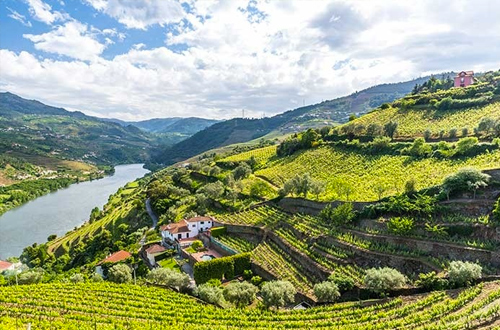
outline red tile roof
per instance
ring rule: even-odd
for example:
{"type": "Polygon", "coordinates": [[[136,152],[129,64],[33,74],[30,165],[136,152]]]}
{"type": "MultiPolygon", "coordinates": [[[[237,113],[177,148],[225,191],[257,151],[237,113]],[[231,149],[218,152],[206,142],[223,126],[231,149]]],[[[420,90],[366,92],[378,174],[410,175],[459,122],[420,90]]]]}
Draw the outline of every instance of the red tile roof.
{"type": "Polygon", "coordinates": [[[160,245],[156,244],[151,246],[145,251],[149,254],[154,254],[163,252],[167,249],[166,248],[160,245]]]}
{"type": "Polygon", "coordinates": [[[0,260],[0,271],[3,271],[11,267],[12,265],[12,263],[5,261],[0,260]]]}
{"type": "Polygon", "coordinates": [[[126,259],[132,256],[131,255],[129,252],[122,250],[119,251],[114,253],[99,262],[98,265],[102,264],[107,262],[114,263],[125,260],[126,259]]]}
{"type": "Polygon", "coordinates": [[[197,216],[186,220],[188,222],[193,222],[208,221],[212,221],[213,219],[211,217],[201,216],[197,216]]]}
{"type": "Polygon", "coordinates": [[[461,77],[459,76],[463,73],[465,73],[465,76],[473,76],[474,74],[474,72],[472,71],[462,71],[458,73],[457,73],[456,77],[461,77]]]}
{"type": "Polygon", "coordinates": [[[179,233],[190,232],[189,227],[188,229],[188,224],[186,220],[183,220],[178,223],[173,223],[166,225],[162,226],[160,229],[162,231],[167,231],[171,233],[172,234],[179,233]]]}

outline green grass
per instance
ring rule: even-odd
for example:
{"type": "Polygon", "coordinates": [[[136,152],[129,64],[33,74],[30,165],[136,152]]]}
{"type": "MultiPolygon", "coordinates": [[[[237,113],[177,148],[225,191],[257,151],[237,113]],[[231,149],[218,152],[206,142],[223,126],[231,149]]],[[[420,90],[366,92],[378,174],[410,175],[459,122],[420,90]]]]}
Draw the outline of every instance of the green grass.
{"type": "Polygon", "coordinates": [[[174,259],[175,258],[168,258],[160,261],[158,263],[162,268],[166,268],[176,270],[180,270],[180,268],[174,259]]]}

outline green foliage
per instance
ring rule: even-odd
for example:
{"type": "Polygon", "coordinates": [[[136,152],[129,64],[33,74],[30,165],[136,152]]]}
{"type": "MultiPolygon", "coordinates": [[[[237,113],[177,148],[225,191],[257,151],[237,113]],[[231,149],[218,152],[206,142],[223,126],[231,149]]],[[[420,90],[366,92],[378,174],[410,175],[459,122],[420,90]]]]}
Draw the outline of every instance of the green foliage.
{"type": "Polygon", "coordinates": [[[493,212],[493,216],[496,220],[496,221],[500,222],[500,198],[496,201],[495,206],[493,212]]]}
{"type": "Polygon", "coordinates": [[[384,132],[386,135],[387,136],[392,139],[395,135],[397,132],[398,127],[398,123],[396,122],[390,121],[384,125],[384,132]]]}
{"type": "Polygon", "coordinates": [[[237,255],[209,260],[210,261],[199,262],[194,265],[194,278],[197,284],[202,284],[207,282],[211,279],[230,279],[237,275],[242,274],[245,270],[250,268],[250,254],[248,253],[237,254],[237,255]]]}
{"type": "Polygon", "coordinates": [[[378,215],[386,213],[390,213],[400,215],[415,215],[427,217],[433,214],[437,209],[436,198],[434,197],[423,194],[413,194],[409,196],[405,194],[395,196],[391,196],[387,201],[381,202],[373,206],[367,208],[375,211],[375,215],[378,215]]]}
{"type": "Polygon", "coordinates": [[[193,242],[191,246],[194,250],[197,250],[203,247],[204,246],[202,242],[199,240],[197,240],[193,242]]]}
{"type": "Polygon", "coordinates": [[[41,282],[43,278],[44,274],[44,273],[43,269],[39,268],[35,268],[37,269],[33,269],[22,272],[18,277],[18,283],[21,284],[36,284],[41,282]]]}
{"type": "Polygon", "coordinates": [[[85,281],[83,274],[79,273],[75,273],[70,277],[70,281],[73,283],[80,283],[85,281]]]}
{"type": "Polygon", "coordinates": [[[340,292],[345,292],[350,290],[354,288],[355,284],[354,280],[350,277],[340,274],[336,274],[334,271],[328,278],[329,281],[331,281],[336,284],[337,287],[340,292]]]}
{"type": "Polygon", "coordinates": [[[235,180],[240,180],[246,178],[252,173],[252,169],[247,163],[243,162],[234,169],[232,173],[235,180]]]}
{"type": "Polygon", "coordinates": [[[281,157],[291,155],[297,151],[303,149],[308,149],[316,146],[320,144],[321,138],[321,134],[317,130],[313,129],[309,129],[306,131],[295,135],[287,139],[280,144],[277,149],[277,155],[281,157]]]}
{"type": "Polygon", "coordinates": [[[280,193],[283,196],[290,194],[306,197],[309,192],[311,192],[317,196],[324,190],[324,183],[322,182],[313,180],[308,172],[304,174],[295,176],[291,179],[285,182],[284,186],[280,193]]]}
{"type": "Polygon", "coordinates": [[[470,262],[456,261],[452,261],[449,266],[448,272],[449,280],[453,284],[457,286],[468,285],[472,284],[472,282],[482,277],[482,267],[478,264],[470,262]]]}
{"type": "Polygon", "coordinates": [[[442,278],[438,277],[437,273],[433,271],[434,272],[424,273],[420,273],[419,275],[419,279],[416,281],[415,285],[423,288],[430,291],[433,290],[442,290],[446,288],[448,284],[447,280],[442,278]]]}
{"type": "Polygon", "coordinates": [[[402,154],[405,154],[418,157],[425,157],[430,155],[432,151],[432,147],[428,144],[426,142],[424,138],[418,138],[414,140],[413,144],[409,147],[402,150],[402,154]]]}
{"type": "Polygon", "coordinates": [[[331,204],[327,205],[320,213],[320,217],[327,222],[338,226],[347,225],[351,223],[356,217],[356,213],[354,212],[352,203],[343,203],[334,208],[333,208],[331,204]]]}
{"type": "Polygon", "coordinates": [[[386,267],[382,268],[372,268],[367,270],[364,279],[364,285],[369,289],[374,292],[382,294],[386,293],[391,290],[402,288],[406,285],[406,280],[405,276],[398,271],[391,268],[386,267]]]}
{"type": "Polygon", "coordinates": [[[490,176],[474,168],[463,168],[456,173],[449,176],[444,179],[442,186],[442,191],[447,194],[448,197],[453,194],[468,191],[473,191],[475,196],[477,189],[487,186],[490,179],[490,176]]]}
{"type": "Polygon", "coordinates": [[[334,282],[329,281],[325,281],[325,282],[318,283],[314,285],[314,294],[318,300],[318,302],[335,302],[340,296],[339,288],[337,286],[334,282]]]}
{"type": "Polygon", "coordinates": [[[165,285],[176,290],[180,291],[186,288],[190,285],[190,279],[189,275],[171,269],[165,268],[155,268],[147,275],[147,279],[151,282],[155,284],[165,285]]]}
{"type": "Polygon", "coordinates": [[[392,217],[387,223],[387,227],[389,231],[390,232],[397,235],[407,235],[411,233],[411,232],[414,228],[414,221],[412,218],[406,217],[392,217]]]}
{"type": "Polygon", "coordinates": [[[263,281],[262,277],[261,277],[257,275],[258,276],[253,276],[250,280],[251,283],[255,286],[259,286],[263,281]]]}
{"type": "Polygon", "coordinates": [[[461,155],[471,155],[478,144],[478,142],[479,142],[477,137],[464,137],[466,138],[462,138],[457,142],[456,147],[456,154],[461,155]]]}
{"type": "Polygon", "coordinates": [[[261,289],[261,293],[263,300],[264,306],[268,308],[273,307],[278,309],[282,307],[286,306],[294,302],[295,298],[296,290],[290,282],[286,281],[271,281],[264,284],[261,289]]]}
{"type": "Polygon", "coordinates": [[[227,233],[227,227],[214,227],[210,229],[211,235],[212,237],[216,238],[220,236],[226,235],[227,233]]]}
{"type": "Polygon", "coordinates": [[[116,264],[109,269],[108,274],[108,278],[111,282],[118,283],[126,283],[131,281],[132,279],[132,273],[131,269],[128,265],[124,264],[116,264]]]}
{"type": "Polygon", "coordinates": [[[238,308],[242,308],[251,304],[255,299],[256,294],[258,290],[257,287],[250,283],[246,282],[232,282],[225,287],[223,292],[224,298],[228,301],[232,303],[238,308]]]}
{"type": "Polygon", "coordinates": [[[216,305],[220,305],[221,302],[223,298],[223,290],[219,286],[215,286],[208,283],[207,283],[199,285],[198,288],[198,294],[200,298],[201,299],[206,302],[216,305]]]}

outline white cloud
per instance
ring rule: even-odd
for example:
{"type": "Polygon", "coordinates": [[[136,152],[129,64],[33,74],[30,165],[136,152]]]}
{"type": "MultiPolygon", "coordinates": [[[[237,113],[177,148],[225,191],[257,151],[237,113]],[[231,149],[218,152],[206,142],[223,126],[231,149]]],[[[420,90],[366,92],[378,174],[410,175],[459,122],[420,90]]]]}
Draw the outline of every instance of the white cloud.
{"type": "MultiPolygon", "coordinates": [[[[455,70],[484,70],[500,68],[500,22],[494,14],[500,12],[500,3],[484,0],[470,1],[423,1],[408,3],[394,0],[348,1],[274,1],[258,0],[248,5],[247,1],[189,1],[190,11],[182,22],[169,27],[165,46],[146,50],[147,39],[132,40],[133,47],[127,52],[105,60],[99,56],[105,47],[97,38],[108,38],[107,44],[120,39],[119,30],[88,28],[82,25],[67,26],[70,22],[46,34],[25,36],[33,41],[38,49],[70,56],[78,60],[47,60],[25,52],[0,51],[1,74],[0,88],[52,104],[99,115],[129,119],[175,116],[197,116],[217,118],[228,118],[239,115],[243,108],[249,116],[269,115],[300,106],[303,99],[309,104],[344,95],[377,84],[407,80],[424,74],[455,70]]],[[[157,4],[149,0],[150,7],[119,11],[117,5],[127,8],[133,7],[129,1],[88,0],[96,8],[120,20],[131,16],[136,20],[131,26],[143,28],[153,24],[166,24],[166,16],[159,20],[158,14],[147,11],[157,4]]]]}
{"type": "Polygon", "coordinates": [[[105,46],[98,41],[90,34],[86,25],[76,21],[67,21],[64,25],[58,26],[51,31],[40,35],[24,34],[23,37],[34,42],[34,45],[37,50],[68,56],[80,60],[96,60],[105,48],[105,46]]]}
{"type": "Polygon", "coordinates": [[[27,20],[25,16],[18,13],[18,12],[7,7],[6,7],[10,12],[10,13],[8,16],[17,21],[18,21],[25,26],[29,27],[33,27],[32,26],[31,22],[27,20]]]}
{"type": "Polygon", "coordinates": [[[85,1],[97,10],[101,11],[117,20],[128,28],[139,29],[145,30],[148,26],[156,24],[161,25],[178,22],[185,17],[185,13],[180,3],[175,0],[87,0],[85,1]]]}
{"type": "Polygon", "coordinates": [[[46,24],[51,25],[58,21],[64,21],[69,19],[69,15],[62,13],[58,11],[53,11],[51,6],[41,0],[26,0],[29,6],[29,11],[32,17],[39,21],[43,22],[46,24]]]}

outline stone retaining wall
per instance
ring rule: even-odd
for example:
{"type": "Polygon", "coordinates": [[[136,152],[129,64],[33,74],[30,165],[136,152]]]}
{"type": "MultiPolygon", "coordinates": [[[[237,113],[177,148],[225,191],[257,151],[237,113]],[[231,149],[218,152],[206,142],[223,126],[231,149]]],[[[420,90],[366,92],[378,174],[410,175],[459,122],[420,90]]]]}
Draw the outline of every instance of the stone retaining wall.
{"type": "MultiPolygon", "coordinates": [[[[285,197],[278,202],[279,206],[286,211],[292,213],[300,213],[312,215],[316,215],[320,213],[322,209],[328,205],[335,207],[343,203],[339,201],[327,202],[319,202],[305,199],[301,198],[295,198],[285,197]]],[[[360,211],[367,205],[375,204],[372,202],[352,202],[354,209],[360,211]]]]}

